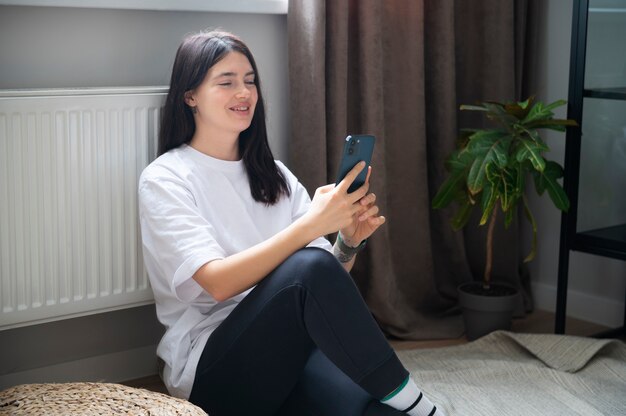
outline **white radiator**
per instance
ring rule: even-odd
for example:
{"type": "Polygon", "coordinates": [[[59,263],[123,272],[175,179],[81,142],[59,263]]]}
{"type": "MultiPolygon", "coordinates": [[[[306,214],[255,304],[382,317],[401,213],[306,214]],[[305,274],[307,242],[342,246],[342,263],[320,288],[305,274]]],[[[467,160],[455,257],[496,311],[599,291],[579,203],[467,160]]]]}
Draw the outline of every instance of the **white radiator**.
{"type": "Polygon", "coordinates": [[[140,88],[0,91],[0,330],[150,303],[153,299],[143,264],[137,210],[136,187],[141,170],[156,156],[158,116],[168,89],[162,87],[140,88]]]}

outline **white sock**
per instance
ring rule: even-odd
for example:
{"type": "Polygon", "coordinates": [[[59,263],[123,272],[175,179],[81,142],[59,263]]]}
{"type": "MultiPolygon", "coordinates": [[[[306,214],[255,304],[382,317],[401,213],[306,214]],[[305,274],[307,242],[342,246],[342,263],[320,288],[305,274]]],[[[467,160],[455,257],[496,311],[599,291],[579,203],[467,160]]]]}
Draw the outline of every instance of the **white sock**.
{"type": "Polygon", "coordinates": [[[411,416],[445,416],[443,412],[434,405],[420,390],[414,382],[409,376],[397,389],[381,400],[381,402],[406,413],[411,416]]]}

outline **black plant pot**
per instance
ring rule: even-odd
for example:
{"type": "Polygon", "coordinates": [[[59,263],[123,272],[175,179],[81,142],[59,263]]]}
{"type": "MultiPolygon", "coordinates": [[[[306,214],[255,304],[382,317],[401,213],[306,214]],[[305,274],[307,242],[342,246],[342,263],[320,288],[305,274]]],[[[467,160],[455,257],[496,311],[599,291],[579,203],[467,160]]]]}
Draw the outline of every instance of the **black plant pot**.
{"type": "Polygon", "coordinates": [[[459,285],[458,289],[459,297],[459,303],[462,309],[467,339],[473,340],[497,330],[510,330],[513,312],[518,301],[519,293],[517,289],[504,283],[492,282],[489,290],[484,290],[482,282],[470,282],[459,285]]]}

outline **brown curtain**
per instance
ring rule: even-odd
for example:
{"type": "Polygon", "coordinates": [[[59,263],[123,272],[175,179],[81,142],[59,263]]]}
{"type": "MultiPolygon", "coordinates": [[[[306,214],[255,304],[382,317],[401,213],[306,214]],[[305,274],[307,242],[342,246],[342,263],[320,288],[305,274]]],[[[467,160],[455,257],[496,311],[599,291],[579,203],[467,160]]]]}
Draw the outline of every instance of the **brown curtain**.
{"type": "MultiPolygon", "coordinates": [[[[430,200],[445,177],[444,160],[454,147],[458,129],[474,121],[458,113],[459,104],[485,100],[519,99],[523,79],[528,5],[525,1],[478,0],[290,0],[288,17],[291,135],[289,145],[290,167],[312,194],[317,187],[334,181],[344,137],[348,134],[374,134],[377,138],[373,167],[371,191],[377,194],[381,211],[388,221],[369,241],[366,251],[360,255],[352,273],[372,312],[383,329],[392,336],[411,339],[457,337],[464,331],[457,309],[457,285],[472,279],[473,273],[480,278],[484,261],[484,229],[470,226],[463,232],[454,232],[449,225],[450,210],[432,211],[430,200]]],[[[520,270],[519,232],[515,229],[497,232],[495,274],[523,288],[527,278],[520,270]]],[[[531,307],[529,296],[525,296],[526,309],[531,307]]]]}

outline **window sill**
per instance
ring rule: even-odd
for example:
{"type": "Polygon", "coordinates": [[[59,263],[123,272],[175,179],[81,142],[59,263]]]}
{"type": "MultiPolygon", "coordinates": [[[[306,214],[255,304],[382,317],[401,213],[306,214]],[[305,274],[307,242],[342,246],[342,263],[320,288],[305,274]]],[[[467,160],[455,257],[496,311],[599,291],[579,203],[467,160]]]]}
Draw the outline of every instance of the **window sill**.
{"type": "Polygon", "coordinates": [[[0,0],[0,5],[21,6],[71,7],[86,8],[119,9],[170,11],[188,11],[211,12],[244,13],[275,14],[287,14],[288,6],[288,0],[173,0],[0,0]]]}

